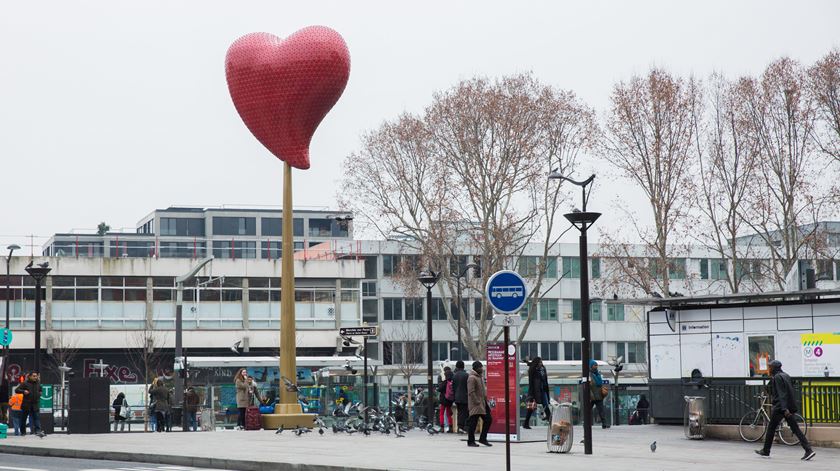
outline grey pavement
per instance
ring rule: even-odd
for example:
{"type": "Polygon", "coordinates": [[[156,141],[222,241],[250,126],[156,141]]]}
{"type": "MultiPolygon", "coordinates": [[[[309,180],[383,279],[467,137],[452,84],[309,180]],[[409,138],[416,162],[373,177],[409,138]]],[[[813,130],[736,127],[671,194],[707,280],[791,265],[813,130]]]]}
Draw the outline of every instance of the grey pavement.
{"type": "MultiPolygon", "coordinates": [[[[0,441],[0,451],[58,454],[72,457],[138,461],[224,469],[257,470],[269,469],[326,470],[336,469],[395,470],[436,470],[457,467],[458,471],[483,471],[504,469],[505,443],[494,443],[493,447],[467,448],[463,435],[443,434],[431,435],[418,431],[408,432],[405,438],[377,434],[369,436],[334,434],[329,430],[323,435],[312,433],[296,436],[288,431],[278,435],[271,431],[217,431],[189,433],[180,432],[91,435],[51,435],[42,440],[35,437],[13,437],[0,441]]],[[[816,470],[836,469],[840,459],[840,449],[818,448],[815,461],[801,463],[802,448],[775,444],[770,460],[756,456],[753,451],[760,445],[734,441],[686,440],[679,426],[646,425],[613,427],[607,430],[593,429],[594,455],[588,456],[583,453],[581,428],[575,428],[575,445],[570,454],[548,454],[545,442],[512,444],[512,469],[546,469],[557,466],[587,469],[687,470],[707,466],[743,470],[799,467],[816,470]],[[651,453],[649,445],[655,439],[657,443],[657,452],[651,453]]],[[[526,440],[544,440],[545,427],[527,431],[526,440]]]]}
{"type": "Polygon", "coordinates": [[[3,454],[0,457],[0,470],[5,471],[205,471],[198,468],[166,465],[132,462],[79,459],[3,454]]]}

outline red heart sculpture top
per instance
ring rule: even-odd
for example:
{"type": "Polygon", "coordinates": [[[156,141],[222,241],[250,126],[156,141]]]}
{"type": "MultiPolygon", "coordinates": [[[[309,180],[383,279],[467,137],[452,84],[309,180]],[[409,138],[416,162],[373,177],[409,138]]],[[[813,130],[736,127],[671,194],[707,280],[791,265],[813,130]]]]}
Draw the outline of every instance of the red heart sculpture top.
{"type": "Polygon", "coordinates": [[[278,158],[299,169],[309,169],[309,144],[317,127],[342,94],[348,80],[350,65],[349,51],[342,37],[334,30],[321,26],[310,26],[296,32],[284,40],[268,33],[251,33],[240,38],[231,45],[226,56],[226,75],[229,91],[239,115],[255,137],[278,158]]]}

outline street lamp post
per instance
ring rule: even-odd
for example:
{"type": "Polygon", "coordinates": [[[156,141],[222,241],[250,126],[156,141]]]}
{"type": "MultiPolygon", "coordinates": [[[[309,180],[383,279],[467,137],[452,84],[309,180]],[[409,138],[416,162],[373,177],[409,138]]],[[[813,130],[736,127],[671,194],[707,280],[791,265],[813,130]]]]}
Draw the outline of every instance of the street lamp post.
{"type": "Polygon", "coordinates": [[[461,332],[463,328],[462,323],[464,312],[463,307],[463,303],[461,299],[461,286],[460,282],[461,278],[466,278],[467,272],[471,269],[477,269],[481,268],[475,263],[471,263],[466,265],[462,271],[458,275],[456,282],[458,309],[459,316],[458,321],[457,341],[458,343],[458,360],[463,360],[463,348],[461,336],[461,332]]]}
{"type": "Polygon", "coordinates": [[[34,372],[40,373],[40,356],[41,334],[41,296],[42,282],[51,270],[48,266],[48,261],[38,265],[26,267],[26,272],[36,281],[35,292],[35,327],[34,350],[34,372]]]}
{"type": "Polygon", "coordinates": [[[585,454],[592,454],[592,405],[590,395],[589,372],[589,364],[591,353],[589,282],[587,242],[587,229],[592,226],[601,214],[596,212],[588,212],[586,207],[589,195],[586,187],[591,184],[595,178],[594,174],[582,182],[576,181],[562,175],[556,169],[547,177],[551,179],[564,180],[582,188],[582,210],[576,210],[563,216],[576,228],[580,231],[579,245],[580,269],[580,300],[582,308],[581,317],[582,354],[581,377],[584,415],[584,446],[585,454]]]}
{"type": "MultiPolygon", "coordinates": [[[[14,244],[7,246],[9,253],[6,259],[6,295],[5,328],[10,328],[10,299],[11,295],[10,282],[10,263],[12,255],[14,251],[20,249],[20,246],[14,244]]],[[[9,346],[4,346],[3,351],[2,374],[0,377],[0,382],[6,378],[6,367],[9,357],[9,346]]]]}
{"type": "Polygon", "coordinates": [[[427,418],[429,425],[433,424],[434,406],[432,394],[434,390],[433,379],[432,331],[432,289],[439,280],[439,273],[436,273],[429,268],[418,275],[418,280],[427,290],[426,302],[427,302],[426,324],[427,328],[427,357],[428,361],[427,378],[427,418]]]}
{"type": "Polygon", "coordinates": [[[183,292],[184,284],[189,281],[206,265],[213,260],[213,256],[201,259],[187,274],[175,278],[176,286],[176,314],[175,353],[175,363],[180,366],[179,370],[174,376],[174,385],[175,389],[174,402],[180,407],[182,431],[187,431],[183,402],[184,400],[183,379],[181,373],[186,374],[185,370],[186,366],[183,361],[182,333],[183,331],[183,292]]]}

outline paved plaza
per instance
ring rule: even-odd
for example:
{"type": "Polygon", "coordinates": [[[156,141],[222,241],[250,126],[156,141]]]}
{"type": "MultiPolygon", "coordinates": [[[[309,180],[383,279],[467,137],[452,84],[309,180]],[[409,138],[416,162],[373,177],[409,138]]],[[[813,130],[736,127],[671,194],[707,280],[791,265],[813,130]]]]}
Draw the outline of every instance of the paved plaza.
{"type": "MultiPolygon", "coordinates": [[[[411,431],[403,439],[377,434],[369,436],[334,434],[328,430],[323,436],[313,433],[296,436],[288,430],[277,436],[273,431],[219,431],[190,433],[133,433],[98,435],[52,435],[42,439],[30,436],[0,440],[0,452],[28,453],[79,458],[98,458],[238,470],[273,470],[282,469],[305,470],[355,469],[364,470],[436,470],[456,468],[460,471],[482,471],[504,469],[505,443],[495,443],[492,448],[468,448],[460,435],[429,435],[424,432],[411,431]]],[[[512,444],[512,469],[547,469],[558,466],[582,469],[693,470],[707,466],[743,470],[796,467],[818,470],[835,469],[840,461],[840,449],[816,448],[818,455],[813,462],[801,462],[802,448],[776,445],[769,461],[752,453],[759,445],[733,441],[694,441],[683,439],[682,427],[651,425],[614,427],[608,430],[594,429],[594,455],[583,455],[582,429],[576,428],[575,445],[570,454],[547,454],[544,441],[512,444]],[[657,443],[657,452],[651,453],[649,445],[655,439],[657,443]]],[[[545,428],[534,428],[525,437],[527,441],[544,439],[545,428]]]]}

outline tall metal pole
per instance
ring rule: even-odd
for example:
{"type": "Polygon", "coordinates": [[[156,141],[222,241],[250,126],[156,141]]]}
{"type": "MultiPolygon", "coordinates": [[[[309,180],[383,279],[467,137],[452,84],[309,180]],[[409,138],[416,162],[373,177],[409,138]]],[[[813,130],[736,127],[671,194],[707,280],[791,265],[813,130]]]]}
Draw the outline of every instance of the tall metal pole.
{"type": "MultiPolygon", "coordinates": [[[[295,295],[293,233],[292,182],[292,168],[288,162],[284,162],[282,225],[281,280],[280,346],[280,358],[279,362],[280,374],[291,380],[296,379],[296,354],[295,295]]],[[[280,403],[285,404],[298,404],[297,395],[288,388],[280,388],[280,403]]]]}
{"type": "Polygon", "coordinates": [[[464,314],[462,307],[461,292],[460,277],[456,281],[457,289],[458,317],[457,341],[458,355],[458,360],[463,360],[462,353],[461,333],[462,327],[462,318],[464,314]]]}
{"type": "Polygon", "coordinates": [[[592,454],[592,405],[590,395],[589,371],[590,351],[590,316],[589,293],[588,257],[587,250],[587,235],[586,224],[581,225],[580,246],[580,276],[581,304],[582,308],[581,319],[582,351],[582,368],[583,394],[584,422],[584,446],[585,454],[592,454]]]}
{"type": "Polygon", "coordinates": [[[365,409],[364,414],[365,434],[368,430],[368,419],[369,415],[368,406],[368,357],[367,353],[368,339],[367,335],[365,335],[363,341],[363,353],[364,357],[363,361],[364,373],[363,377],[364,379],[363,391],[364,397],[364,405],[365,409]]]}
{"type": "Polygon", "coordinates": [[[427,370],[427,415],[428,423],[431,427],[433,423],[434,408],[433,399],[433,366],[432,343],[432,295],[431,286],[427,286],[427,297],[426,295],[427,309],[426,323],[427,329],[427,357],[428,361],[427,370]]]}
{"type": "Polygon", "coordinates": [[[504,327],[504,377],[505,399],[505,435],[506,457],[506,470],[510,471],[511,468],[510,455],[510,402],[509,367],[509,353],[508,349],[510,344],[510,327],[506,324],[504,327]]]}
{"type": "Polygon", "coordinates": [[[40,361],[41,339],[41,284],[42,278],[37,276],[36,280],[35,303],[35,318],[34,361],[34,371],[40,374],[40,361]]]}
{"type": "MultiPolygon", "coordinates": [[[[175,321],[176,325],[175,334],[175,352],[176,362],[181,362],[183,357],[182,335],[183,331],[183,282],[177,282],[176,287],[176,317],[175,321]]],[[[182,374],[184,365],[180,363],[180,370],[176,372],[174,380],[174,386],[175,390],[174,399],[175,404],[181,407],[181,421],[182,431],[186,431],[185,422],[184,395],[182,374]]],[[[196,296],[198,296],[198,290],[196,290],[196,296]]]]}

